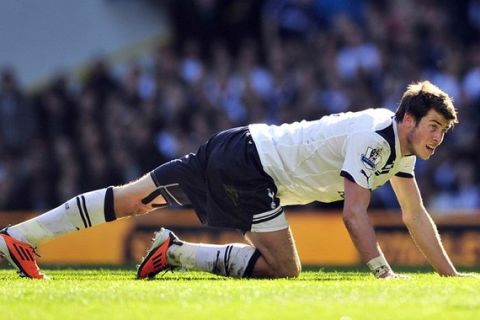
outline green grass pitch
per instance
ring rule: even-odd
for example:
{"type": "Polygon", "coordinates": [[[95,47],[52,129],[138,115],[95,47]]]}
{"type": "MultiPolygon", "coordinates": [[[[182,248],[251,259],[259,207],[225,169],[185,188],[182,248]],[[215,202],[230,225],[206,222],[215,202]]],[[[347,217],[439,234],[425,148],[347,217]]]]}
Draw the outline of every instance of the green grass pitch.
{"type": "Polygon", "coordinates": [[[167,273],[152,280],[136,280],[134,268],[66,268],[55,268],[45,269],[52,280],[42,281],[18,278],[12,269],[0,269],[0,319],[176,319],[246,319],[333,319],[344,320],[367,319],[480,319],[480,279],[468,278],[442,278],[430,271],[409,272],[413,280],[377,280],[362,269],[321,269],[315,268],[304,271],[298,279],[263,280],[228,279],[199,272],[181,272],[167,273]]]}

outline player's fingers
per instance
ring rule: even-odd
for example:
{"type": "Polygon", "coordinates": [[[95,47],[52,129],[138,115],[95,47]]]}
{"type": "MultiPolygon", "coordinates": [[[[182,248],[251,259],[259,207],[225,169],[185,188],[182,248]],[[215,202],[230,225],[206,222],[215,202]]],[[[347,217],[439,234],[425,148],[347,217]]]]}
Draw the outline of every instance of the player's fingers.
{"type": "Polygon", "coordinates": [[[471,273],[457,273],[457,277],[461,277],[474,278],[480,278],[479,274],[471,273]]]}
{"type": "Polygon", "coordinates": [[[407,275],[402,274],[398,274],[391,272],[392,273],[388,273],[383,279],[404,279],[408,280],[412,278],[411,277],[407,275]]]}

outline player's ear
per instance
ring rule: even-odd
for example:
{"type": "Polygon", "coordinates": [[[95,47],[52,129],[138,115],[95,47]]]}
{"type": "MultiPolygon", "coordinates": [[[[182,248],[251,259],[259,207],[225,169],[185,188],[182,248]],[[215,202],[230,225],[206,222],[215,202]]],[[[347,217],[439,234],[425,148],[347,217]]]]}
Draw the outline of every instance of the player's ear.
{"type": "Polygon", "coordinates": [[[416,120],[414,116],[411,113],[407,112],[406,112],[404,116],[404,117],[403,121],[408,128],[412,128],[416,126],[416,120]]]}

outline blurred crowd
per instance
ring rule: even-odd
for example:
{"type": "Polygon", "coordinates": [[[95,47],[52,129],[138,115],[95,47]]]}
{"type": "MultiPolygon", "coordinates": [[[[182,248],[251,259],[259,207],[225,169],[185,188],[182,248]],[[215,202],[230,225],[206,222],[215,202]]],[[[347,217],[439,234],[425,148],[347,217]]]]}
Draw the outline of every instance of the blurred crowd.
{"type": "MultiPolygon", "coordinates": [[[[257,122],[276,124],[304,119],[316,119],[326,114],[375,107],[395,109],[407,84],[427,78],[452,96],[459,113],[460,124],[448,133],[444,143],[430,161],[417,161],[416,175],[427,207],[438,212],[454,209],[474,209],[480,207],[480,172],[477,168],[480,158],[475,146],[480,134],[480,61],[480,1],[397,0],[393,1],[301,0],[231,1],[187,0],[169,2],[168,8],[173,28],[173,38],[144,58],[119,66],[112,66],[103,57],[92,61],[80,80],[68,74],[57,75],[41,88],[32,92],[21,86],[12,67],[1,66],[0,105],[0,210],[32,209],[41,210],[51,208],[79,193],[106,186],[122,184],[139,177],[167,160],[192,152],[214,132],[227,128],[257,122]]],[[[379,208],[396,208],[397,204],[390,188],[386,186],[374,191],[373,206],[379,208]]]]}

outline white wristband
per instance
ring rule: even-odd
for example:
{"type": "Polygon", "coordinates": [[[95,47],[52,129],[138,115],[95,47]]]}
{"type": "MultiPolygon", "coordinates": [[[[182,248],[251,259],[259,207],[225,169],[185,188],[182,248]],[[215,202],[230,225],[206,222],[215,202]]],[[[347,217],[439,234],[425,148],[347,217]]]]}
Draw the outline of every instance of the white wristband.
{"type": "Polygon", "coordinates": [[[388,263],[384,257],[383,255],[374,258],[367,262],[367,265],[372,272],[375,276],[375,277],[379,278],[383,275],[391,271],[391,269],[388,263]]]}

